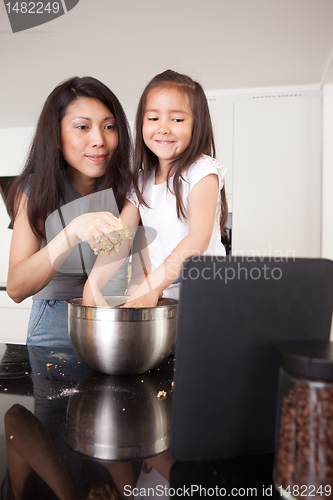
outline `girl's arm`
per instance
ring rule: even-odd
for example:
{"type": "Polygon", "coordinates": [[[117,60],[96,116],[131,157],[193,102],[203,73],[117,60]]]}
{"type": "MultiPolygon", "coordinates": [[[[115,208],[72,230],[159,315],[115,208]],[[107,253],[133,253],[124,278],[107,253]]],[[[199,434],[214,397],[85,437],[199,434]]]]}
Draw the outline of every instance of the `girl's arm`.
{"type": "Polygon", "coordinates": [[[174,249],[160,266],[154,270],[136,290],[132,293],[125,307],[155,306],[161,293],[178,278],[180,278],[181,268],[184,261],[194,255],[201,255],[208,247],[212,235],[219,192],[218,176],[214,174],[210,174],[198,182],[192,189],[190,195],[188,221],[189,219],[189,233],[174,249]]]}
{"type": "Polygon", "coordinates": [[[50,282],[77,242],[81,239],[85,241],[93,238],[103,230],[106,234],[111,227],[106,222],[112,223],[114,219],[113,215],[107,212],[85,214],[76,218],[49,243],[44,248],[40,249],[41,239],[35,236],[28,221],[27,212],[28,197],[23,193],[17,216],[14,222],[10,253],[7,286],[7,293],[15,302],[19,302],[41,290],[50,282]]]}
{"type": "Polygon", "coordinates": [[[137,475],[134,470],[131,462],[114,462],[100,461],[101,465],[102,465],[107,469],[111,476],[117,491],[119,494],[121,499],[125,500],[129,498],[127,493],[129,486],[133,490],[136,485],[137,481],[137,475]],[[127,487],[125,491],[125,486],[127,487]]]}
{"type": "MultiPolygon", "coordinates": [[[[120,251],[110,257],[105,255],[99,255],[86,283],[84,287],[82,305],[97,306],[108,306],[108,305],[100,291],[116,272],[119,268],[128,254],[130,249],[126,240],[122,243],[120,251]]],[[[138,226],[140,217],[138,208],[137,208],[127,199],[120,215],[122,222],[127,226],[135,228],[138,226]]]]}
{"type": "Polygon", "coordinates": [[[144,280],[151,271],[151,264],[149,256],[148,243],[144,228],[141,224],[137,229],[137,230],[133,244],[132,250],[131,277],[128,288],[128,295],[130,295],[144,280]]]}

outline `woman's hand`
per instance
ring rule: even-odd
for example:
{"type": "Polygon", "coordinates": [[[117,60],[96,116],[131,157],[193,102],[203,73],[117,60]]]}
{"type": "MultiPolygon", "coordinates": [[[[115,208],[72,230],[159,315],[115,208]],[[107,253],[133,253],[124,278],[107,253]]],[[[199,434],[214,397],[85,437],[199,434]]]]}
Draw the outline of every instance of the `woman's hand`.
{"type": "Polygon", "coordinates": [[[95,236],[105,235],[109,234],[117,228],[120,224],[119,220],[110,212],[94,212],[81,215],[72,220],[68,226],[68,230],[76,235],[80,239],[91,244],[95,244],[98,249],[98,244],[95,240],[95,236]]]}
{"type": "MultiPolygon", "coordinates": [[[[121,220],[115,217],[110,212],[100,212],[95,214],[91,213],[79,217],[73,221],[77,236],[84,241],[89,243],[90,246],[96,255],[111,255],[115,252],[118,252],[123,241],[132,239],[134,235],[134,231],[132,227],[127,227],[121,220]]],[[[129,252],[131,244],[128,242],[127,246],[129,252]]]]}
{"type": "Polygon", "coordinates": [[[95,285],[95,288],[89,279],[86,282],[84,287],[82,301],[82,305],[86,306],[95,307],[110,307],[108,303],[107,303],[99,289],[95,285]]]}

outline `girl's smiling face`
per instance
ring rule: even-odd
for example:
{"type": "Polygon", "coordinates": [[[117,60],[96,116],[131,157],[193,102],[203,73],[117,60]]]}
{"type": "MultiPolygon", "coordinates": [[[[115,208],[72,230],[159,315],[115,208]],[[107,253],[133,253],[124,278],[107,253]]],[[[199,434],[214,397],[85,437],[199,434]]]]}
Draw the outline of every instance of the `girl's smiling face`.
{"type": "Polygon", "coordinates": [[[189,145],[192,137],[193,123],[193,115],[187,95],[175,87],[170,87],[154,88],[148,93],[142,129],[143,139],[146,145],[159,159],[159,165],[161,168],[168,167],[169,163],[182,155],[189,145]]]}
{"type": "Polygon", "coordinates": [[[111,159],[118,146],[119,141],[115,118],[111,112],[103,103],[96,99],[92,98],[79,98],[68,106],[66,113],[61,123],[61,147],[62,153],[68,165],[68,176],[73,186],[82,194],[87,194],[82,186],[94,186],[96,179],[102,176],[106,173],[111,159]]]}

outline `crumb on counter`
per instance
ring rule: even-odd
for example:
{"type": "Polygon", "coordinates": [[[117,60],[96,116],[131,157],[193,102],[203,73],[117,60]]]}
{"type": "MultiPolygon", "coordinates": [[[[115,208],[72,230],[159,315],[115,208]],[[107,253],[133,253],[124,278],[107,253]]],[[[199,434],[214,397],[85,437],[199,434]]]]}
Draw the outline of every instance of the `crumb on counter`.
{"type": "Polygon", "coordinates": [[[115,489],[111,489],[110,485],[106,484],[105,487],[91,488],[88,495],[87,500],[93,499],[96,500],[118,500],[118,495],[116,490],[115,489]]]}

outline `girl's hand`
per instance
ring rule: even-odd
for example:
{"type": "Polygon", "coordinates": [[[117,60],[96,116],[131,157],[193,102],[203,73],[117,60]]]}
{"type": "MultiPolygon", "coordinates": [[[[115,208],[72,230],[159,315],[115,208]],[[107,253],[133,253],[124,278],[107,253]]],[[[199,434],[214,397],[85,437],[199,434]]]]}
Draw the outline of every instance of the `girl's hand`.
{"type": "Polygon", "coordinates": [[[144,294],[145,295],[140,295],[135,292],[130,296],[128,300],[122,307],[127,308],[135,308],[150,307],[154,307],[157,305],[158,301],[162,296],[163,294],[156,290],[153,290],[149,292],[144,294]]]}

